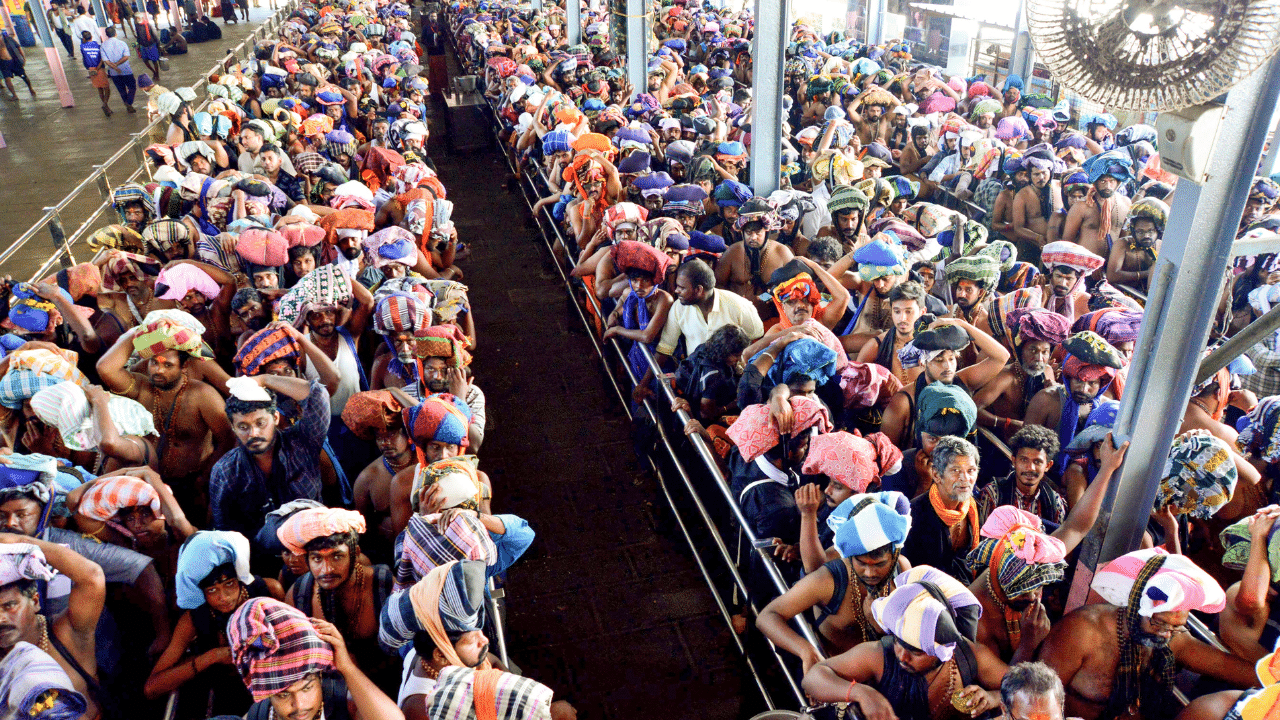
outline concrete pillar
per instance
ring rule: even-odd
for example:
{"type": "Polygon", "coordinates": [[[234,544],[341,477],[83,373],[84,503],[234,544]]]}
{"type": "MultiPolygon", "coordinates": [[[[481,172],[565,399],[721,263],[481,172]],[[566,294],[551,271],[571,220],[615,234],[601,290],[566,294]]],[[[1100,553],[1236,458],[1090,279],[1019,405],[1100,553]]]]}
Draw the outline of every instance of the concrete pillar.
{"type": "Polygon", "coordinates": [[[626,59],[627,77],[633,89],[633,94],[645,92],[647,87],[648,35],[648,19],[646,11],[646,0],[626,0],[626,59]]]}
{"type": "Polygon", "coordinates": [[[565,0],[566,4],[566,13],[567,25],[565,29],[568,44],[572,46],[581,43],[582,32],[581,17],[581,0],[565,0]]]}
{"type": "Polygon", "coordinates": [[[75,107],[75,101],[71,92],[60,52],[61,44],[54,36],[54,31],[50,26],[46,12],[49,8],[48,0],[31,0],[32,6],[32,14],[59,96],[61,107],[75,107]]]}

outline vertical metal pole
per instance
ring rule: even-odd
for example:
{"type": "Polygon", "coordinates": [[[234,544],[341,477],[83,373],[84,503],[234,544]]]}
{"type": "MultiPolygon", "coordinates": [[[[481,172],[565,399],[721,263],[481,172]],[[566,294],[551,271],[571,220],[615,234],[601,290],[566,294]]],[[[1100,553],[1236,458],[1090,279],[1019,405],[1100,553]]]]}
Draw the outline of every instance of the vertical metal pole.
{"type": "Polygon", "coordinates": [[[1275,122],[1271,131],[1271,140],[1270,147],[1261,167],[1261,174],[1265,176],[1269,176],[1277,172],[1277,165],[1280,160],[1280,113],[1276,113],[1275,122]]]}
{"type": "Polygon", "coordinates": [[[750,172],[751,185],[756,195],[766,196],[778,189],[781,156],[782,96],[782,75],[789,29],[788,23],[790,0],[756,0],[756,26],[752,51],[753,65],[753,115],[751,123],[750,172]]]}
{"type": "Polygon", "coordinates": [[[1008,74],[1017,74],[1022,77],[1026,86],[1024,94],[1032,92],[1030,84],[1033,69],[1032,56],[1032,49],[1027,22],[1025,0],[1018,3],[1014,26],[1015,28],[1010,54],[1008,74]]]}
{"type": "Polygon", "coordinates": [[[565,0],[567,25],[565,29],[567,39],[570,46],[576,45],[581,43],[581,0],[565,0]]]}
{"type": "Polygon", "coordinates": [[[881,32],[882,14],[883,9],[879,0],[867,0],[866,5],[865,30],[865,37],[867,45],[874,45],[879,44],[881,32]]]}
{"type": "Polygon", "coordinates": [[[1123,469],[1114,481],[1115,500],[1099,553],[1085,562],[1092,567],[1138,548],[1173,438],[1179,426],[1215,313],[1236,231],[1267,131],[1267,122],[1280,94],[1280,55],[1229,92],[1227,113],[1209,167],[1210,181],[1203,187],[1184,181],[1175,198],[1161,252],[1161,261],[1171,261],[1176,272],[1167,299],[1154,317],[1148,314],[1143,325],[1154,322],[1159,331],[1140,378],[1130,377],[1121,407],[1127,426],[1116,425],[1116,434],[1132,437],[1123,469]]]}
{"type": "Polygon", "coordinates": [[[627,77],[635,93],[646,93],[647,85],[648,37],[648,19],[646,11],[646,0],[626,0],[626,57],[627,77]]]}

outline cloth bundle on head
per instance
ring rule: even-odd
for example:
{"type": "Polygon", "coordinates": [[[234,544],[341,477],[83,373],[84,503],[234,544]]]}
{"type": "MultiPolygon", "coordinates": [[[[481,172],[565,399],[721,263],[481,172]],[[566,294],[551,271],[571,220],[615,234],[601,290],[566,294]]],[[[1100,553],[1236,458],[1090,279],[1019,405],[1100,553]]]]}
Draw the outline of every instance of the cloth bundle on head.
{"type": "Polygon", "coordinates": [[[374,212],[358,208],[345,208],[329,214],[321,218],[317,225],[326,231],[325,242],[331,245],[336,244],[339,238],[347,234],[357,234],[361,236],[374,230],[374,212]]]}
{"type": "Polygon", "coordinates": [[[29,543],[13,543],[0,546],[0,588],[22,580],[51,581],[58,572],[47,563],[43,551],[38,547],[29,543]]]}
{"type": "Polygon", "coordinates": [[[210,276],[197,266],[190,264],[184,263],[171,266],[162,270],[156,280],[157,298],[167,300],[181,300],[190,292],[194,290],[204,296],[206,300],[212,300],[219,295],[220,289],[217,283],[210,276]],[[159,293],[163,285],[164,291],[159,293]]]}
{"type": "MultiPolygon", "coordinates": [[[[42,389],[31,397],[32,410],[42,422],[58,430],[64,444],[68,449],[78,451],[90,451],[96,449],[103,438],[83,388],[74,382],[64,381],[42,389]]],[[[115,395],[109,395],[108,412],[112,423],[119,435],[144,437],[157,435],[151,412],[135,400],[115,395]]]]}
{"type": "Polygon", "coordinates": [[[1133,179],[1133,173],[1132,169],[1133,161],[1131,156],[1126,150],[1112,150],[1089,157],[1083,164],[1082,169],[1087,173],[1090,183],[1094,183],[1105,176],[1110,176],[1123,183],[1133,179]]]}
{"type": "Polygon", "coordinates": [[[941,589],[928,582],[913,582],[903,583],[900,577],[895,580],[896,589],[887,597],[877,599],[872,602],[872,616],[884,630],[904,644],[944,662],[951,660],[957,645],[965,639],[956,623],[956,607],[977,604],[977,599],[966,590],[954,599],[946,597],[941,589]]]}
{"type": "MultiPolygon", "coordinates": [[[[1246,517],[1225,528],[1219,536],[1224,551],[1222,563],[1224,567],[1238,571],[1245,571],[1252,549],[1252,537],[1250,527],[1251,515],[1246,517]]],[[[1273,525],[1267,536],[1267,549],[1266,553],[1272,583],[1280,583],[1280,525],[1273,525]]]]}
{"type": "MultiPolygon", "coordinates": [[[[468,303],[467,286],[461,283],[450,280],[432,279],[422,282],[434,296],[432,314],[437,323],[453,323],[457,321],[458,316],[468,310],[468,303]]],[[[385,282],[383,288],[388,287],[385,282]]]]}
{"type": "Polygon", "coordinates": [[[491,718],[497,720],[549,720],[553,693],[550,688],[534,680],[495,669],[483,670],[456,665],[441,669],[434,691],[427,697],[425,713],[428,720],[448,720],[478,718],[491,718]]]}
{"type": "Polygon", "coordinates": [[[1063,347],[1067,353],[1062,364],[1063,375],[1088,382],[1101,379],[1107,384],[1124,364],[1118,352],[1098,334],[1091,331],[1083,331],[1072,335],[1064,342],[1063,347]]]}
{"type": "Polygon", "coordinates": [[[469,342],[466,337],[456,325],[437,325],[421,329],[416,335],[416,353],[419,358],[438,357],[444,358],[448,368],[460,368],[470,364],[471,357],[467,349],[469,342]]]}
{"type": "Polygon", "coordinates": [[[416,406],[404,408],[402,412],[404,425],[410,436],[417,445],[421,447],[432,441],[441,442],[465,447],[469,445],[468,430],[472,415],[472,411],[462,399],[449,393],[437,393],[429,396],[416,406]]]}
{"type": "Polygon", "coordinates": [[[141,235],[135,231],[123,225],[110,225],[95,232],[90,236],[87,242],[90,249],[94,251],[116,249],[139,253],[145,252],[145,243],[141,235]]]}
{"type": "MultiPolygon", "coordinates": [[[[779,444],[781,437],[767,404],[759,404],[746,407],[725,433],[737,447],[744,460],[749,463],[779,444]]],[[[789,399],[793,415],[791,436],[795,436],[811,428],[816,428],[819,434],[830,431],[832,425],[826,407],[819,402],[806,396],[793,395],[789,399]]]]}
{"type": "Polygon", "coordinates": [[[1115,559],[1099,569],[1091,584],[1091,589],[1112,605],[1127,607],[1137,578],[1149,560],[1160,557],[1164,562],[1140,591],[1138,615],[1149,618],[1160,612],[1196,611],[1208,613],[1219,613],[1225,606],[1225,594],[1219,583],[1184,555],[1169,555],[1161,546],[1149,549],[1135,551],[1115,559]]]}
{"type": "Polygon", "coordinates": [[[59,270],[56,274],[45,279],[44,283],[56,285],[70,295],[73,301],[78,301],[87,296],[96,297],[101,288],[103,280],[101,271],[97,265],[90,263],[82,263],[59,270]]]}
{"type": "Polygon", "coordinates": [[[1178,436],[1172,444],[1155,500],[1155,509],[1170,508],[1174,514],[1184,514],[1201,519],[1209,518],[1231,499],[1238,477],[1237,469],[1232,459],[1231,449],[1223,440],[1204,431],[1193,430],[1178,436]]]}
{"type": "Polygon", "coordinates": [[[295,555],[305,554],[307,544],[316,539],[336,534],[353,532],[359,535],[366,531],[366,523],[362,514],[356,511],[339,508],[313,508],[301,511],[289,517],[277,530],[277,537],[287,550],[295,555]]]}
{"type": "Polygon", "coordinates": [[[610,256],[616,272],[623,273],[630,271],[640,271],[650,276],[656,284],[661,284],[665,280],[666,274],[671,263],[671,258],[664,252],[651,245],[641,242],[628,240],[615,243],[610,250],[610,256]]]}
{"type": "Polygon", "coordinates": [[[426,466],[421,458],[409,496],[410,506],[417,512],[420,508],[423,494],[427,488],[434,486],[438,488],[440,504],[438,509],[442,511],[451,508],[459,508],[478,512],[481,501],[488,497],[485,487],[479,478],[478,469],[478,458],[473,455],[462,455],[435,461],[426,466]]]}
{"type": "Polygon", "coordinates": [[[366,441],[374,441],[377,433],[401,426],[401,414],[403,407],[389,390],[372,390],[359,392],[353,395],[344,407],[341,416],[343,423],[358,437],[366,441]]]}
{"type": "Polygon", "coordinates": [[[327,264],[318,267],[299,280],[281,299],[277,311],[279,320],[300,328],[306,321],[310,312],[348,307],[353,295],[350,280],[339,266],[334,264],[327,264]]]}
{"type": "MultiPolygon", "coordinates": [[[[788,344],[777,357],[766,376],[770,387],[782,384],[812,380],[819,386],[826,384],[836,372],[839,359],[837,352],[823,342],[807,337],[802,337],[788,344]]],[[[755,362],[761,353],[757,353],[749,362],[755,362]]]]}
{"type": "Polygon", "coordinates": [[[474,513],[458,512],[453,515],[446,527],[439,528],[440,515],[412,515],[403,536],[403,545],[395,570],[394,590],[398,591],[409,588],[433,569],[453,561],[464,560],[482,561],[486,566],[493,566],[498,560],[496,547],[484,525],[474,513]]]}
{"type": "Polygon", "coordinates": [[[1001,605],[1009,599],[1062,580],[1066,567],[1066,547],[1062,541],[1045,534],[1039,517],[1011,506],[1001,506],[992,511],[980,531],[981,539],[977,547],[966,557],[966,563],[976,577],[985,569],[990,569],[989,582],[1001,605]]]}
{"type": "Polygon", "coordinates": [[[1007,316],[1006,321],[1014,339],[1014,348],[1021,348],[1024,343],[1033,341],[1046,342],[1055,347],[1062,344],[1070,334],[1070,326],[1066,318],[1054,312],[1041,308],[1016,309],[1007,316]]]}
{"type": "Polygon", "coordinates": [[[871,242],[857,249],[854,253],[853,260],[858,263],[857,271],[861,280],[868,281],[881,277],[907,274],[907,268],[905,264],[906,250],[901,244],[894,242],[887,234],[881,233],[875,236],[871,242]]]}
{"type": "Polygon", "coordinates": [[[371,234],[364,239],[363,244],[364,255],[366,264],[381,269],[389,264],[396,263],[412,268],[416,264],[418,257],[417,238],[406,229],[396,226],[391,226],[371,234]]]}
{"type": "Polygon", "coordinates": [[[619,225],[628,224],[635,230],[648,219],[648,209],[634,203],[626,202],[621,202],[607,208],[603,216],[603,224],[610,238],[619,225]]]}
{"type": "Polygon", "coordinates": [[[840,373],[840,384],[844,397],[844,407],[848,409],[857,409],[874,407],[885,403],[902,388],[902,382],[888,369],[874,363],[849,362],[840,373]]]}
{"type": "Polygon", "coordinates": [[[253,266],[255,272],[270,268],[276,268],[288,264],[288,241],[282,234],[262,228],[248,228],[241,232],[236,240],[235,249],[238,255],[253,266]]]}
{"type": "Polygon", "coordinates": [[[75,720],[83,715],[87,706],[86,698],[75,689],[72,681],[54,658],[36,646],[19,640],[0,661],[0,710],[5,718],[29,718],[33,720],[75,720]]]}
{"type": "Polygon", "coordinates": [[[834,544],[841,556],[848,558],[858,557],[889,546],[896,552],[902,548],[911,526],[910,501],[900,492],[881,492],[869,494],[856,494],[841,502],[828,516],[827,524],[834,534],[834,544]]]}
{"type": "Polygon", "coordinates": [[[1076,243],[1067,241],[1055,241],[1044,246],[1041,255],[1041,261],[1046,270],[1051,271],[1053,267],[1061,265],[1072,269],[1079,274],[1086,275],[1100,268],[1106,262],[1103,258],[1095,254],[1076,243]]]}
{"type": "Polygon", "coordinates": [[[990,290],[995,288],[999,280],[1001,265],[999,260],[985,254],[980,254],[960,257],[948,262],[945,269],[947,281],[953,284],[963,280],[972,282],[984,290],[990,290]]]}
{"type": "Polygon", "coordinates": [[[430,326],[430,304],[425,293],[421,295],[396,291],[384,294],[380,291],[376,302],[374,314],[374,331],[384,336],[400,333],[415,333],[430,326]]]}
{"type": "Polygon", "coordinates": [[[331,669],[333,665],[333,649],[317,632],[308,617],[302,612],[272,598],[253,598],[244,603],[232,614],[227,627],[227,635],[234,663],[255,702],[268,698],[311,676],[331,669]]]}
{"type": "Polygon", "coordinates": [[[947,350],[959,352],[969,345],[970,339],[966,330],[954,324],[946,324],[935,328],[916,331],[914,339],[898,352],[899,360],[906,369],[930,362],[947,350]]]}
{"type": "Polygon", "coordinates": [[[159,494],[150,484],[137,478],[128,476],[112,476],[98,479],[82,496],[77,512],[85,517],[103,522],[111,520],[123,509],[148,505],[157,518],[163,519],[159,494]]]}
{"type": "Polygon", "coordinates": [[[103,277],[103,291],[108,292],[123,292],[123,287],[120,279],[127,275],[140,282],[145,281],[146,275],[140,266],[145,265],[150,265],[154,266],[158,264],[153,258],[120,250],[111,250],[108,254],[102,267],[103,277]]]}
{"type": "Polygon", "coordinates": [[[141,328],[132,338],[134,351],[140,358],[145,360],[166,351],[173,350],[195,356],[200,356],[202,352],[204,326],[189,313],[179,310],[160,310],[148,313],[141,324],[141,328]]]}
{"type": "Polygon", "coordinates": [[[175,575],[175,589],[178,607],[185,610],[195,609],[205,604],[206,598],[200,585],[212,571],[225,565],[231,565],[239,581],[247,585],[254,581],[249,564],[250,547],[248,539],[240,533],[231,531],[210,531],[198,531],[186,540],[180,549],[175,575]]]}
{"type": "Polygon", "coordinates": [[[977,418],[977,408],[971,396],[958,385],[933,382],[920,390],[917,397],[918,410],[915,431],[916,436],[923,432],[938,436],[950,435],[963,438],[973,431],[977,418]]]}
{"type": "Polygon", "coordinates": [[[485,598],[486,566],[481,561],[450,561],[433,569],[409,589],[392,594],[381,611],[378,639],[384,650],[394,651],[410,643],[418,632],[429,632],[450,664],[462,665],[447,635],[481,630],[485,622],[485,598]]]}
{"type": "Polygon", "coordinates": [[[297,365],[302,355],[301,345],[286,329],[278,327],[268,327],[253,333],[242,344],[234,357],[234,362],[240,375],[252,377],[261,373],[267,365],[280,360],[289,360],[291,365],[297,365]]]}
{"type": "Polygon", "coordinates": [[[896,472],[901,466],[903,454],[883,433],[874,433],[867,439],[842,431],[836,431],[818,435],[810,440],[809,449],[802,467],[804,474],[823,474],[858,493],[864,493],[871,482],[896,472]]]}
{"type": "Polygon", "coordinates": [[[1074,331],[1092,330],[1113,346],[1126,342],[1134,342],[1138,338],[1144,314],[1141,312],[1118,308],[1108,308],[1088,313],[1078,318],[1072,327],[1074,331]]]}
{"type": "Polygon", "coordinates": [[[53,302],[44,299],[39,296],[34,285],[25,282],[16,284],[10,290],[9,313],[3,324],[5,328],[13,330],[23,330],[35,333],[44,333],[62,324],[63,319],[53,302]]]}

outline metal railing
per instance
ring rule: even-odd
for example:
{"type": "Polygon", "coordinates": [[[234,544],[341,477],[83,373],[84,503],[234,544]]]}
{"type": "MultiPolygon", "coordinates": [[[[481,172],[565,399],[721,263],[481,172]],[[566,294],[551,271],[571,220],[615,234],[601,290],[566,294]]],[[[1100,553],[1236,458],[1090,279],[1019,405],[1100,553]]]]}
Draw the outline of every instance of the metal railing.
{"type": "MultiPolygon", "coordinates": [[[[99,228],[116,222],[111,205],[111,188],[135,180],[144,184],[152,179],[152,166],[145,156],[145,148],[153,142],[162,142],[169,123],[168,118],[161,117],[151,122],[102,163],[93,166],[93,170],[56,204],[44,208],[44,215],[0,253],[0,275],[25,276],[31,281],[47,276],[56,264],[66,268],[75,263],[74,250],[77,244],[99,228]],[[34,249],[27,246],[46,232],[52,242],[53,253],[32,273],[23,272],[34,249]],[[102,222],[105,213],[109,220],[102,222]]],[[[298,4],[299,0],[286,0],[283,6],[232,49],[190,86],[199,95],[208,86],[208,75],[225,72],[230,65],[252,56],[257,43],[276,31],[298,4]]],[[[191,108],[192,114],[201,110],[211,101],[207,96],[191,108]]]]}

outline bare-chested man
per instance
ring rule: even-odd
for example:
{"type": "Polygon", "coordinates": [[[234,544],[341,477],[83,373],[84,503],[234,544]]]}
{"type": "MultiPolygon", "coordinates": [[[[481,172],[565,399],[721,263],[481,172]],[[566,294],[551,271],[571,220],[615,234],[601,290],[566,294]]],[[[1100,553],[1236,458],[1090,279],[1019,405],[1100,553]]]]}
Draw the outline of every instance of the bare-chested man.
{"type": "Polygon", "coordinates": [[[833,190],[827,204],[832,220],[832,224],[824,227],[818,233],[818,237],[833,237],[841,243],[843,253],[850,253],[867,242],[865,219],[870,207],[870,200],[863,192],[851,186],[841,185],[833,190]]]}
{"type": "Polygon", "coordinates": [[[1215,613],[1224,607],[1224,594],[1219,584],[1183,555],[1167,555],[1158,549],[1135,551],[1100,569],[1096,578],[1127,576],[1133,571],[1116,569],[1116,563],[1142,563],[1134,583],[1094,581],[1094,588],[1107,604],[1087,605],[1069,613],[1054,625],[1037,656],[1059,675],[1067,689],[1066,714],[1090,720],[1110,720],[1122,718],[1153,720],[1174,717],[1181,708],[1172,694],[1172,679],[1179,666],[1244,688],[1257,682],[1252,665],[1191,637],[1184,629],[1191,610],[1215,613]],[[1204,595],[1182,590],[1183,585],[1201,585],[1204,595]]]}
{"type": "Polygon", "coordinates": [[[391,520],[391,484],[396,474],[417,462],[413,445],[404,427],[402,416],[403,406],[390,391],[377,390],[358,393],[347,403],[342,415],[343,422],[361,439],[374,441],[381,455],[368,465],[355,480],[353,491],[356,507],[364,516],[370,529],[365,539],[370,553],[376,555],[373,547],[390,549],[395,538],[391,520]]]}
{"type": "Polygon", "coordinates": [[[1040,157],[1024,157],[1024,166],[1027,170],[1029,182],[1015,194],[1012,206],[1012,231],[1019,249],[1019,255],[1033,257],[1048,241],[1048,221],[1062,206],[1059,188],[1052,180],[1052,163],[1040,157]]]}
{"type": "Polygon", "coordinates": [[[104,384],[117,394],[136,400],[151,411],[158,431],[159,472],[174,489],[176,495],[192,517],[203,517],[207,502],[203,498],[210,468],[234,444],[235,439],[224,411],[224,400],[215,388],[188,375],[184,370],[201,348],[201,339],[192,329],[181,326],[169,318],[158,318],[125,333],[97,363],[97,370],[104,384]],[[146,361],[145,374],[129,371],[126,366],[130,353],[137,351],[146,361]],[[156,336],[166,349],[154,353],[156,336]]]}
{"type": "Polygon", "coordinates": [[[1117,192],[1120,185],[1132,179],[1131,160],[1125,151],[1113,151],[1092,157],[1086,161],[1084,168],[1094,189],[1089,200],[1073,207],[1068,213],[1064,223],[1061,239],[1079,244],[1091,252],[1104,257],[1108,256],[1118,230],[1122,225],[1129,211],[1130,203],[1128,199],[1117,192]]]}
{"type": "Polygon", "coordinates": [[[899,158],[899,167],[902,175],[919,180],[925,179],[921,175],[921,171],[937,152],[929,127],[925,125],[911,125],[910,130],[910,141],[903,150],[899,158]]]}
{"type": "Polygon", "coordinates": [[[1054,348],[1065,341],[1070,331],[1070,324],[1061,316],[1051,311],[1035,308],[1018,314],[1014,319],[1003,318],[1006,336],[1018,339],[1014,342],[1015,359],[989,383],[973,394],[980,425],[994,429],[1008,440],[1021,428],[1030,400],[1042,389],[1056,385],[1051,359],[1054,348]]]}
{"type": "Polygon", "coordinates": [[[106,582],[103,570],[99,565],[67,547],[35,538],[13,533],[0,533],[0,542],[8,552],[0,555],[0,573],[5,583],[0,589],[0,654],[7,656],[19,642],[31,643],[55,660],[87,703],[82,720],[93,720],[102,717],[102,708],[94,691],[98,690],[98,664],[96,654],[97,625],[106,600],[106,582]],[[52,617],[42,613],[42,589],[57,571],[72,582],[66,611],[52,617]],[[24,557],[18,544],[26,544],[44,556],[24,557]]]}
{"type": "MultiPolygon", "coordinates": [[[[1063,344],[1067,354],[1063,362],[1062,371],[1064,384],[1043,389],[1030,399],[1024,421],[1025,425],[1035,424],[1057,430],[1061,447],[1065,448],[1084,426],[1093,407],[1099,402],[1122,364],[1120,354],[1100,336],[1092,331],[1083,331],[1068,338],[1063,344]]],[[[1060,453],[1056,463],[1060,472],[1065,464],[1064,455],[1060,453]]]]}
{"type": "Polygon", "coordinates": [[[1163,201],[1152,198],[1144,198],[1131,205],[1125,225],[1128,236],[1112,246],[1108,260],[1106,275],[1108,281],[1114,284],[1123,284],[1145,290],[1158,255],[1169,208],[1163,201]]]}
{"type": "Polygon", "coordinates": [[[1030,183],[1028,171],[1020,157],[1005,160],[1002,170],[1005,176],[1005,186],[997,196],[992,211],[991,230],[999,237],[1003,237],[1011,241],[1017,240],[1013,225],[1013,202],[1018,192],[1030,183]]]}
{"type": "Polygon", "coordinates": [[[758,310],[769,307],[773,303],[762,303],[757,296],[767,290],[770,276],[794,257],[792,250],[776,240],[781,223],[771,205],[763,198],[752,198],[739,208],[734,224],[742,234],[742,239],[730,246],[716,264],[716,283],[756,303],[758,310]]]}
{"type": "Polygon", "coordinates": [[[874,142],[886,143],[892,130],[890,111],[902,102],[892,94],[877,86],[873,86],[856,97],[846,108],[849,114],[849,119],[854,125],[862,145],[866,146],[874,142]]]}
{"type": "MultiPolygon", "coordinates": [[[[820,661],[817,650],[790,626],[791,619],[817,606],[823,611],[818,630],[825,653],[841,654],[861,643],[878,641],[884,634],[871,613],[871,602],[894,591],[893,578],[911,567],[899,554],[909,526],[909,502],[899,493],[854,495],[838,504],[833,512],[848,515],[834,536],[834,544],[840,556],[811,572],[786,593],[770,602],[758,617],[757,626],[775,644],[801,658],[805,673],[820,661]],[[897,507],[885,503],[883,499],[897,500],[897,507]],[[882,540],[886,543],[870,547],[866,545],[882,540]],[[878,533],[866,532],[869,528],[877,528],[878,533]]],[[[803,487],[817,492],[815,484],[803,487]]]]}

